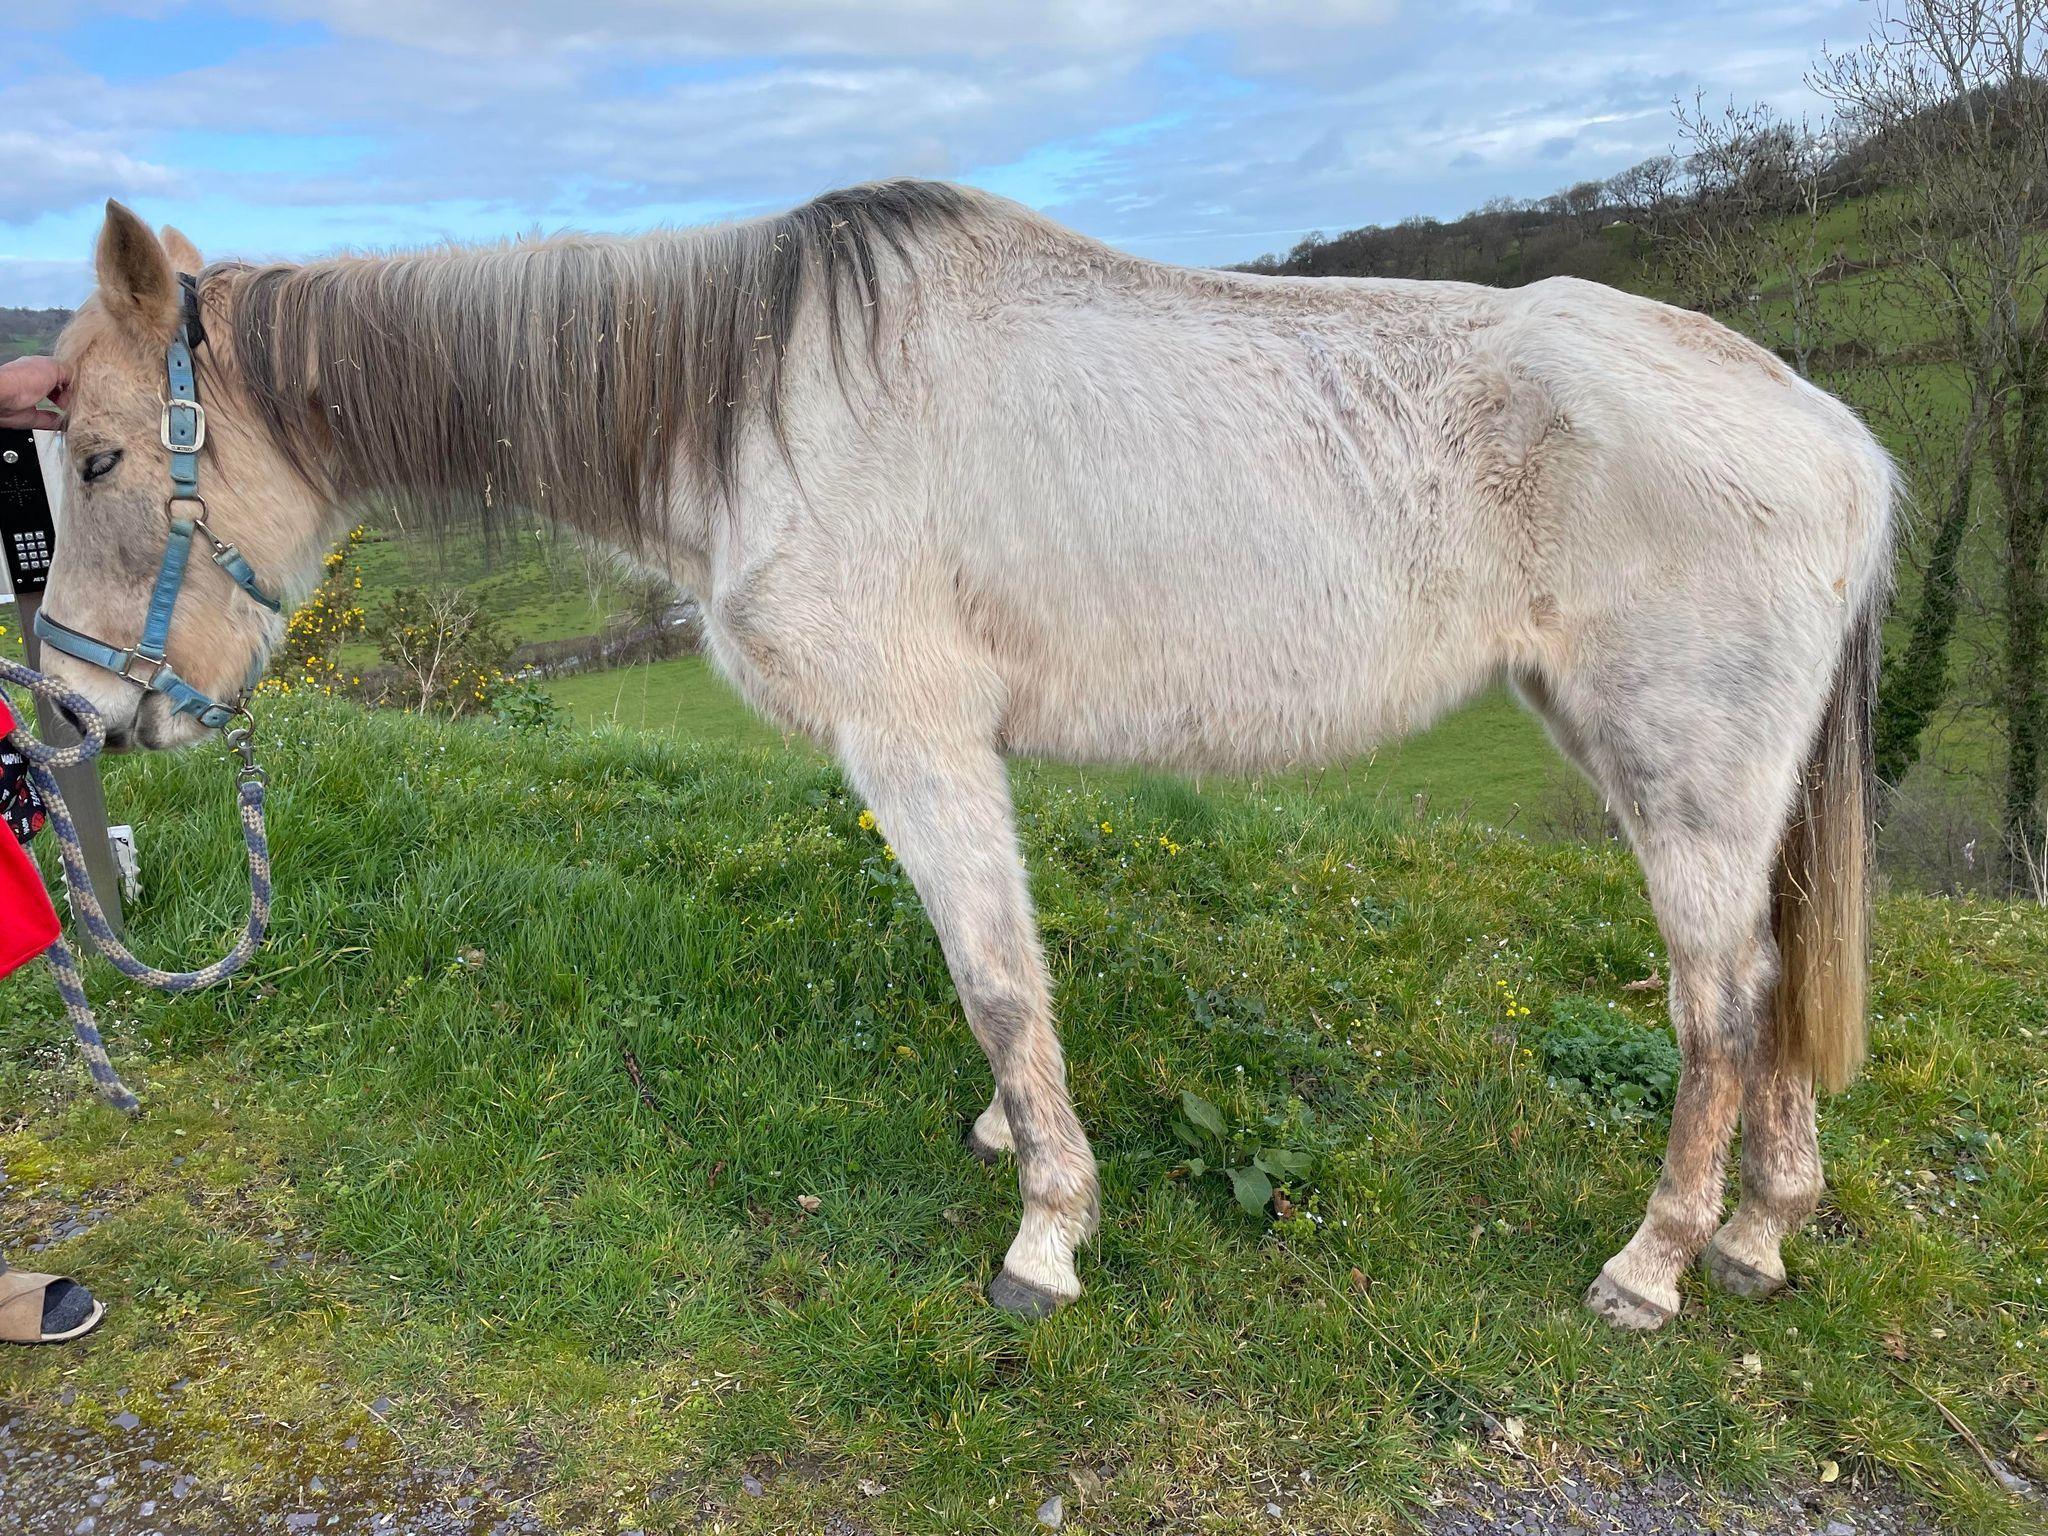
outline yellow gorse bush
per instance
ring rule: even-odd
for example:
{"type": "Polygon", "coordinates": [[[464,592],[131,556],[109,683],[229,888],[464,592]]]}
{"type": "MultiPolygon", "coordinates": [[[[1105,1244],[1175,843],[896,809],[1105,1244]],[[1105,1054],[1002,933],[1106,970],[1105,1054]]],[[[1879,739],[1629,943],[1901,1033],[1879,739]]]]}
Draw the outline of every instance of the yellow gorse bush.
{"type": "Polygon", "coordinates": [[[304,692],[332,695],[345,686],[336,654],[345,641],[364,632],[365,614],[353,596],[363,585],[355,553],[366,533],[360,524],[350,532],[345,542],[323,558],[323,578],[304,603],[287,618],[283,641],[258,692],[282,697],[304,692]]]}

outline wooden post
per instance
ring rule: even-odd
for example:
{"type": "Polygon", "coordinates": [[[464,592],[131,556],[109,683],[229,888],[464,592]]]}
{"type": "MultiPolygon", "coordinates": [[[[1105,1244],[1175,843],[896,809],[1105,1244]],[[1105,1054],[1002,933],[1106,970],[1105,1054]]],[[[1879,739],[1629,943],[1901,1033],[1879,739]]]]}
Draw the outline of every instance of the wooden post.
{"type": "MultiPolygon", "coordinates": [[[[32,556],[25,564],[16,548],[17,535],[42,532],[46,549],[51,537],[50,488],[40,473],[34,438],[29,432],[0,432],[0,538],[8,541],[7,566],[18,609],[27,665],[39,669],[40,645],[32,624],[42,599],[42,577],[32,556]]],[[[116,935],[124,937],[119,868],[109,838],[106,803],[96,761],[53,770],[80,836],[85,863],[97,896],[116,935]]],[[[62,714],[36,697],[38,734],[44,742],[60,746],[76,743],[80,735],[62,714]]]]}
{"type": "MultiPolygon", "coordinates": [[[[109,835],[109,820],[97,760],[52,770],[79,834],[86,867],[101,906],[117,937],[125,939],[120,873],[109,835]]],[[[38,734],[43,741],[60,747],[80,740],[78,732],[63,715],[38,696],[36,703],[38,734]]],[[[18,600],[28,666],[40,670],[40,644],[32,628],[34,614],[41,604],[41,592],[22,595],[18,600]]]]}

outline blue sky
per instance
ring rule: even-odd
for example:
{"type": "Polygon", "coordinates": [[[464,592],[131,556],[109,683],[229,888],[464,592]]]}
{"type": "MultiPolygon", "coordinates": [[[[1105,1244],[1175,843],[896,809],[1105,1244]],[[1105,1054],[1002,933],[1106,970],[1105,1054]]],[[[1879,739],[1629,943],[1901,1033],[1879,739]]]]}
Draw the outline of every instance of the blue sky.
{"type": "Polygon", "coordinates": [[[1769,101],[1793,114],[1813,106],[1802,76],[1821,45],[1859,42],[1871,12],[1853,0],[1053,0],[1027,5],[998,0],[418,0],[71,1],[42,15],[14,16],[0,95],[0,304],[73,304],[89,287],[87,256],[107,196],[188,233],[208,256],[296,257],[575,227],[621,230],[765,212],[850,181],[903,173],[962,179],[1018,198],[1116,245],[1165,260],[1218,264],[1288,247],[1306,231],[1461,212],[1496,195],[1535,195],[1616,170],[1670,144],[1673,97],[1769,101]]]}

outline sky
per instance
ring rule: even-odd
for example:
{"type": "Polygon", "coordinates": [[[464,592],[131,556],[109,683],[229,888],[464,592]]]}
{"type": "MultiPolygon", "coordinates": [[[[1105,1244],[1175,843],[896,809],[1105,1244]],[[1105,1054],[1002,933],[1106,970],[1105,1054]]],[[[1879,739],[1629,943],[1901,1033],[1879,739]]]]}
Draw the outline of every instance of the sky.
{"type": "Polygon", "coordinates": [[[1461,213],[1497,195],[1533,196],[1616,171],[1671,144],[1673,99],[1766,101],[1794,115],[1813,106],[1803,76],[1822,45],[1859,42],[1871,16],[1857,0],[994,0],[236,0],[222,5],[153,0],[11,6],[0,67],[0,304],[70,306],[90,289],[89,253],[108,196],[185,231],[208,257],[295,258],[575,228],[624,231],[773,212],[831,187],[893,174],[953,178],[1013,197],[1117,246],[1161,260],[1216,265],[1288,248],[1306,232],[1461,213]]]}

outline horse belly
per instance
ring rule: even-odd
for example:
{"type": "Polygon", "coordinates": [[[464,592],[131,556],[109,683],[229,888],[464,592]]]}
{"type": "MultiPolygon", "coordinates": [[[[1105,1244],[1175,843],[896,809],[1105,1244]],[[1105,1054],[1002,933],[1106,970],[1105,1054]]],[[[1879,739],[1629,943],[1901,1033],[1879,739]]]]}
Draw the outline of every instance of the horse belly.
{"type": "Polygon", "coordinates": [[[1133,542],[1127,559],[1099,546],[1087,560],[1063,560],[1047,552],[1034,563],[1039,580],[1013,584],[993,646],[1008,691],[1003,744],[1013,753],[1079,761],[1139,763],[1187,771],[1247,772],[1347,758],[1416,729],[1484,683],[1491,669],[1473,625],[1458,620],[1448,591],[1418,595],[1383,557],[1283,517],[1269,518],[1254,546],[1209,553],[1206,540],[1133,542]]]}

